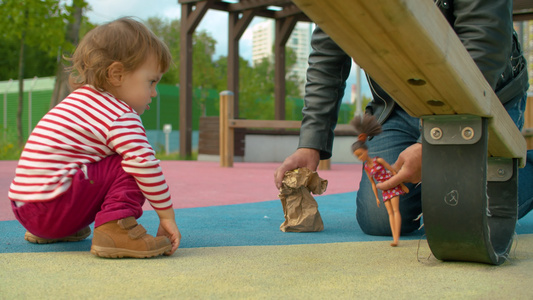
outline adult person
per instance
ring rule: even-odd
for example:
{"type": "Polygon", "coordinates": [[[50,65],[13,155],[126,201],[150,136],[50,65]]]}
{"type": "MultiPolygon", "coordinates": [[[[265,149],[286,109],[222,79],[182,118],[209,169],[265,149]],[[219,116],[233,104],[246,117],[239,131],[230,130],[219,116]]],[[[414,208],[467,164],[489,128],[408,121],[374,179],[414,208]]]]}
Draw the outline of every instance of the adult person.
{"type": "MultiPolygon", "coordinates": [[[[519,129],[523,127],[528,85],[527,65],[522,53],[512,21],[512,1],[460,0],[439,0],[435,2],[450,24],[519,129]]],[[[300,167],[316,170],[320,159],[330,159],[338,114],[351,64],[351,58],[333,41],[320,28],[316,28],[312,36],[311,44],[313,49],[309,57],[302,123],[298,149],[281,164],[275,172],[275,184],[279,187],[285,171],[300,167]]],[[[393,166],[400,172],[390,180],[376,185],[380,189],[387,189],[402,182],[407,183],[410,193],[401,196],[400,205],[402,220],[402,233],[412,232],[419,227],[419,222],[414,220],[421,212],[421,187],[415,184],[421,181],[422,147],[420,140],[420,126],[419,119],[410,116],[371,78],[367,76],[373,99],[366,108],[366,112],[375,116],[382,125],[383,133],[368,141],[369,157],[379,156],[389,162],[395,162],[393,166]]],[[[384,207],[378,208],[367,176],[362,176],[357,195],[357,221],[364,232],[371,235],[391,235],[387,212],[384,207]]],[[[533,190],[531,186],[533,179],[533,151],[527,151],[527,166],[519,171],[519,217],[526,215],[533,207],[533,190]]]]}

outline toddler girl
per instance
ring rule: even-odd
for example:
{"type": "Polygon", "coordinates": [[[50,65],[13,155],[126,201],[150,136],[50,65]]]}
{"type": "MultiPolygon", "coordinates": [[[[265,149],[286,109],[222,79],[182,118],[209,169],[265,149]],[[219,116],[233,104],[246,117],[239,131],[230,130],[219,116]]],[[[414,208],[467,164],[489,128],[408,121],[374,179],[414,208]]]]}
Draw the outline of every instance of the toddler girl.
{"type": "Polygon", "coordinates": [[[179,247],[181,236],[176,223],[169,189],[155,154],[146,137],[145,131],[139,116],[147,109],[152,97],[157,95],[155,88],[171,62],[171,55],[166,45],[142,24],[129,18],[122,18],[97,27],[86,34],[73,54],[70,83],[74,91],[41,119],[28,139],[17,166],[16,175],[9,189],[9,195],[15,216],[26,229],[25,239],[33,243],[51,243],[61,241],[81,241],[90,235],[89,225],[94,221],[95,227],[91,250],[94,255],[105,257],[151,257],[163,254],[170,255],[179,247]],[[156,237],[146,234],[146,230],[135,221],[142,215],[142,206],[146,198],[159,216],[160,222],[156,237]]]}

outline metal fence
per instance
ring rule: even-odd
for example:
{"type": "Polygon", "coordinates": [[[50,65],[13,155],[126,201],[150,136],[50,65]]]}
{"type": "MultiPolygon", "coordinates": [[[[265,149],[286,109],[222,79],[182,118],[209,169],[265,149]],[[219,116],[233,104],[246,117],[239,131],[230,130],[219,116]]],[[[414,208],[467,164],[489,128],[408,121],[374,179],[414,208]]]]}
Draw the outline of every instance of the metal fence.
{"type": "MultiPolygon", "coordinates": [[[[170,136],[170,153],[179,150],[179,120],[180,116],[179,93],[179,86],[163,84],[158,84],[158,97],[153,99],[149,110],[145,111],[141,118],[146,129],[148,138],[153,147],[158,151],[169,145],[165,140],[166,136],[163,132],[163,126],[169,124],[173,127],[170,136]]],[[[22,105],[22,128],[23,140],[27,139],[32,130],[43,116],[48,112],[55,82],[55,77],[44,77],[24,79],[24,89],[22,105]]],[[[197,149],[199,122],[201,116],[219,116],[219,90],[196,88],[193,92],[192,110],[193,148],[197,149]]],[[[17,115],[19,103],[18,80],[0,81],[0,93],[2,97],[2,103],[0,107],[0,127],[15,135],[17,131],[17,115]]],[[[289,98],[287,102],[287,118],[301,120],[301,110],[303,106],[303,99],[289,98]]],[[[349,103],[344,103],[341,107],[339,117],[339,124],[348,123],[353,115],[353,110],[349,103]]]]}

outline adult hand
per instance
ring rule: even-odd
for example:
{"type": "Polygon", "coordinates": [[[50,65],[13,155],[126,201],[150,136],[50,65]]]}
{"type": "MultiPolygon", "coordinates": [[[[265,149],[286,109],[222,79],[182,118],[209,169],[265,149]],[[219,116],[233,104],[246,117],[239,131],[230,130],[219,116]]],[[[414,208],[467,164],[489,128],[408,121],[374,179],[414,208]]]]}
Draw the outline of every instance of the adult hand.
{"type": "Polygon", "coordinates": [[[281,189],[282,182],[285,172],[299,168],[305,167],[313,171],[317,169],[320,159],[319,151],[315,149],[307,148],[298,148],[293,154],[286,158],[282,164],[277,168],[274,175],[275,183],[277,189],[281,189]]]}
{"type": "Polygon", "coordinates": [[[393,176],[388,180],[377,184],[377,188],[383,190],[387,190],[399,185],[401,183],[407,182],[414,183],[419,183],[421,180],[422,156],[422,144],[417,143],[410,146],[401,152],[396,162],[394,163],[393,168],[397,170],[397,174],[393,176]]]}

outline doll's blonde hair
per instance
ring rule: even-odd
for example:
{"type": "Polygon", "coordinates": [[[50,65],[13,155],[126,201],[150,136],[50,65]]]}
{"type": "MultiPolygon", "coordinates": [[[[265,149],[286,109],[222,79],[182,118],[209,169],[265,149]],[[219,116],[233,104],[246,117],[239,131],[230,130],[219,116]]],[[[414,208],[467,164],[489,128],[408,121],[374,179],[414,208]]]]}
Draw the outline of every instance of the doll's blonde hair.
{"type": "Polygon", "coordinates": [[[133,72],[145,62],[151,54],[158,59],[160,69],[162,73],[166,72],[172,62],[172,58],[169,50],[165,43],[159,38],[143,24],[129,17],[125,17],[96,27],[87,33],[80,42],[71,58],[72,66],[67,69],[71,71],[69,82],[71,88],[76,89],[86,84],[90,84],[99,90],[104,91],[108,78],[108,69],[113,62],[120,62],[123,66],[125,72],[133,72]]]}

